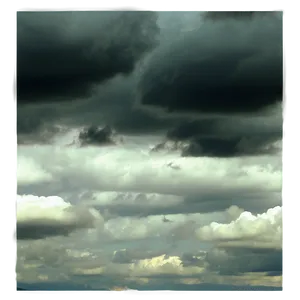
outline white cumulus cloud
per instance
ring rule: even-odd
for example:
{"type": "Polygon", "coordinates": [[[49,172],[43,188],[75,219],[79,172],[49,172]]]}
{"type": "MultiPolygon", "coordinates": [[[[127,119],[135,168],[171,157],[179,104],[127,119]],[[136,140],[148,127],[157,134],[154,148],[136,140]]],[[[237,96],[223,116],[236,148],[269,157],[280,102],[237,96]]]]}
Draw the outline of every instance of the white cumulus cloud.
{"type": "Polygon", "coordinates": [[[229,246],[261,247],[282,248],[282,207],[277,206],[269,209],[265,213],[256,215],[246,211],[241,213],[237,219],[227,224],[221,224],[214,222],[208,225],[202,227],[197,230],[196,234],[200,240],[219,242],[222,244],[229,246]]]}
{"type": "Polygon", "coordinates": [[[149,276],[166,275],[173,275],[190,276],[194,274],[201,273],[205,271],[205,267],[193,266],[189,266],[185,267],[182,262],[181,258],[178,256],[168,256],[164,254],[159,256],[140,260],[130,265],[130,276],[138,276],[145,277],[149,276]]]}

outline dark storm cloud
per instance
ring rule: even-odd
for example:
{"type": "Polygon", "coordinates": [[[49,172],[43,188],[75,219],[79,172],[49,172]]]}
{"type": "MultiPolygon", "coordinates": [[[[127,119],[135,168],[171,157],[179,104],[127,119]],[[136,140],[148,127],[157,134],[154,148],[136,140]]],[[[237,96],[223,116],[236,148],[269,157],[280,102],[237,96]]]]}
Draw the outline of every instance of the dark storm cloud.
{"type": "Polygon", "coordinates": [[[273,144],[282,139],[282,122],[281,109],[278,105],[278,107],[264,116],[259,116],[248,118],[237,117],[233,118],[229,116],[208,118],[204,119],[187,121],[181,123],[167,132],[165,141],[157,145],[154,150],[164,150],[170,142],[174,144],[175,149],[181,150],[183,156],[190,156],[199,157],[203,156],[210,157],[227,157],[265,155],[276,154],[280,150],[279,145],[273,144]]]}
{"type": "Polygon", "coordinates": [[[138,93],[139,102],[145,106],[164,109],[169,112],[219,113],[223,114],[247,112],[256,112],[270,105],[282,100],[282,20],[281,15],[269,15],[262,18],[255,18],[250,22],[227,19],[221,22],[204,21],[202,25],[197,29],[190,31],[172,43],[168,43],[157,50],[144,68],[139,84],[138,93]]]}
{"type": "Polygon", "coordinates": [[[183,122],[177,126],[168,130],[167,135],[166,134],[167,139],[177,141],[182,141],[188,140],[196,136],[200,136],[202,135],[206,136],[210,136],[216,133],[220,126],[220,121],[217,119],[209,118],[211,119],[195,120],[183,122]]]}
{"type": "MultiPolygon", "coordinates": [[[[204,25],[198,29],[199,21],[199,12],[160,12],[157,23],[160,28],[160,45],[156,53],[149,63],[143,62],[144,67],[136,68],[133,73],[126,77],[119,75],[94,87],[92,96],[80,101],[65,102],[53,103],[38,102],[35,107],[27,109],[28,105],[18,102],[18,143],[30,143],[33,139],[48,143],[51,137],[57,133],[57,124],[67,125],[67,127],[89,126],[91,124],[102,127],[106,124],[110,125],[121,134],[138,134],[158,132],[164,134],[168,131],[167,140],[189,141],[190,146],[185,149],[183,155],[202,156],[221,156],[226,157],[252,154],[273,153],[274,149],[269,143],[281,138],[281,131],[282,119],[274,128],[262,120],[258,126],[256,119],[246,128],[241,121],[243,116],[238,120],[232,121],[230,116],[224,119],[216,117],[193,121],[194,117],[171,114],[171,118],[165,114],[152,113],[143,106],[135,105],[136,91],[141,72],[145,70],[143,83],[147,74],[153,72],[153,91],[160,86],[159,80],[163,80],[164,76],[155,76],[156,72],[167,71],[161,74],[168,76],[172,70],[171,65],[185,67],[185,62],[189,63],[187,57],[197,53],[197,49],[202,49],[198,36],[208,38],[212,40],[209,44],[224,49],[230,54],[231,49],[225,42],[225,47],[219,45],[215,36],[214,32],[218,31],[219,35],[223,34],[224,26],[204,25]],[[176,54],[174,60],[170,55],[162,56],[172,50],[176,54]],[[157,65],[151,66],[153,61],[157,61],[157,65]],[[155,59],[163,57],[162,61],[155,59]],[[179,56],[182,47],[184,50],[179,56]],[[186,50],[183,44],[187,44],[186,50]],[[190,27],[194,30],[192,33],[190,27]]],[[[266,16],[251,21],[250,30],[241,20],[240,25],[234,25],[234,21],[228,23],[221,21],[216,23],[224,23],[229,29],[238,31],[239,38],[232,37],[229,32],[226,36],[235,41],[238,46],[232,45],[232,50],[261,49],[267,53],[276,42],[278,33],[272,28],[281,27],[281,23],[266,16]],[[270,32],[269,46],[264,45],[262,34],[257,35],[258,30],[262,24],[266,25],[262,31],[266,33],[270,32]],[[248,47],[256,39],[256,44],[248,47]]],[[[45,21],[30,17],[25,18],[27,23],[39,22],[42,32],[48,33],[47,37],[67,35],[74,38],[79,42],[96,37],[96,31],[98,22],[101,30],[111,19],[102,13],[104,20],[96,20],[92,17],[87,24],[86,14],[64,18],[65,27],[71,30],[61,30],[62,20],[54,24],[52,16],[48,14],[45,21]],[[77,23],[85,26],[74,28],[77,23]]],[[[191,86],[179,85],[175,82],[171,82],[170,91],[177,85],[180,90],[178,96],[183,95],[185,87],[193,91],[193,80],[191,86]]],[[[157,101],[166,99],[163,94],[165,90],[160,90],[158,94],[157,101]]],[[[212,83],[214,87],[221,83],[221,77],[217,77],[216,84],[212,83]]],[[[212,110],[220,110],[217,105],[212,102],[212,110]]],[[[196,55],[196,74],[199,70],[198,65],[199,61],[196,55]]],[[[55,44],[64,45],[65,41],[57,40],[55,44]]],[[[79,55],[76,44],[71,47],[79,55]]],[[[114,12],[114,19],[123,12],[114,12]]],[[[241,100],[241,105],[238,109],[243,110],[242,106],[245,101],[241,100]]],[[[81,78],[85,79],[84,74],[80,74],[81,78]]],[[[24,30],[28,36],[29,29],[24,30]]],[[[99,35],[103,34],[100,29],[99,35]]]]}
{"type": "Polygon", "coordinates": [[[266,249],[259,249],[237,248],[221,249],[215,248],[208,252],[205,259],[209,264],[209,269],[213,271],[217,271],[221,274],[228,275],[232,275],[241,273],[252,272],[282,272],[282,250],[266,249]]]}
{"type": "Polygon", "coordinates": [[[274,146],[270,143],[277,140],[271,139],[249,138],[240,137],[234,138],[230,138],[200,137],[202,138],[197,138],[191,141],[189,145],[182,151],[182,156],[187,157],[187,156],[198,157],[225,157],[244,156],[255,155],[272,154],[276,154],[278,151],[277,147],[274,146]]]}
{"type": "Polygon", "coordinates": [[[106,126],[102,128],[98,128],[97,126],[91,126],[89,127],[84,129],[79,133],[79,137],[78,137],[81,144],[81,146],[94,145],[113,145],[115,144],[114,137],[114,133],[113,129],[109,126],[106,126]]]}
{"type": "Polygon", "coordinates": [[[163,131],[164,134],[169,128],[174,127],[177,123],[182,121],[182,118],[164,118],[160,115],[154,114],[140,108],[133,106],[136,80],[134,76],[130,76],[126,78],[118,77],[104,83],[96,88],[93,96],[82,101],[72,101],[71,106],[69,102],[51,103],[40,103],[36,105],[22,105],[18,104],[17,108],[18,136],[31,141],[32,134],[40,141],[44,141],[45,137],[49,137],[44,135],[45,129],[49,130],[56,124],[64,125],[67,127],[86,127],[91,124],[102,127],[106,124],[111,125],[115,130],[121,134],[130,134],[151,133],[157,131],[163,131]]]}
{"type": "Polygon", "coordinates": [[[158,32],[157,22],[157,14],[153,12],[126,12],[117,11],[113,12],[17,12],[17,98],[19,102],[42,102],[48,100],[54,101],[58,100],[79,98],[90,94],[93,85],[103,82],[119,74],[128,74],[132,72],[137,62],[156,45],[156,36],[158,32]]]}

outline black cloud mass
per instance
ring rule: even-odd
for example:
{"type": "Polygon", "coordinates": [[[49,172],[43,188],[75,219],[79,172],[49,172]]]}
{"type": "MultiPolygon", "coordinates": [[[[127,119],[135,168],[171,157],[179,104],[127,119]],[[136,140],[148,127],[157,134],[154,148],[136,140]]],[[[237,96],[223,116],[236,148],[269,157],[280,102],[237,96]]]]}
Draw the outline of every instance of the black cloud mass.
{"type": "Polygon", "coordinates": [[[186,146],[182,150],[182,156],[234,157],[277,153],[278,148],[273,144],[282,139],[282,103],[283,71],[282,48],[282,14],[277,12],[114,12],[18,12],[17,55],[18,143],[47,142],[57,133],[57,124],[88,128],[79,138],[82,145],[103,145],[112,138],[99,131],[92,132],[91,124],[101,129],[108,123],[121,134],[164,134],[167,141],[185,142],[186,146]]]}
{"type": "Polygon", "coordinates": [[[158,107],[171,112],[226,113],[256,112],[270,105],[282,100],[282,21],[280,15],[272,13],[255,18],[250,22],[238,22],[233,18],[229,18],[216,22],[204,21],[199,28],[187,33],[172,44],[166,44],[161,51],[157,51],[149,61],[139,82],[139,99],[142,105],[158,107]]]}
{"type": "Polygon", "coordinates": [[[278,153],[280,146],[277,142],[282,139],[282,119],[277,112],[277,120],[274,113],[272,118],[268,117],[258,118],[239,118],[233,119],[229,117],[221,118],[213,118],[198,120],[185,121],[174,127],[167,132],[165,141],[157,145],[155,149],[164,149],[166,144],[170,143],[174,143],[174,147],[182,151],[182,156],[191,156],[196,157],[200,156],[213,157],[224,157],[264,155],[270,155],[278,153]]]}
{"type": "Polygon", "coordinates": [[[42,13],[34,12],[19,12],[17,26],[17,96],[19,102],[43,101],[48,99],[52,101],[79,98],[89,95],[90,90],[94,84],[100,83],[113,77],[118,74],[128,74],[132,72],[138,60],[155,46],[158,29],[156,22],[157,15],[153,12],[46,12],[42,13]]]}

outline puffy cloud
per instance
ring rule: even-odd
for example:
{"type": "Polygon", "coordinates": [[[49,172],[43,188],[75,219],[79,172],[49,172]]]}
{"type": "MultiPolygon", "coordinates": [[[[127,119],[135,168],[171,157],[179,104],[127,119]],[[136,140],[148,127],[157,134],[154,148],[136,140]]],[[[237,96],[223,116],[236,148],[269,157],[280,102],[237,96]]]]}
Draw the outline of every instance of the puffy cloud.
{"type": "Polygon", "coordinates": [[[18,12],[17,19],[17,72],[17,92],[18,102],[39,102],[47,100],[55,101],[65,99],[73,100],[89,94],[95,84],[103,82],[119,74],[128,74],[132,72],[137,62],[156,45],[156,36],[158,32],[158,28],[156,24],[157,16],[155,12],[98,12],[18,12]]]}
{"type": "Polygon", "coordinates": [[[198,229],[196,233],[199,239],[209,241],[217,242],[221,245],[231,247],[250,247],[257,248],[262,247],[280,249],[282,248],[282,208],[278,206],[270,209],[266,212],[262,214],[254,215],[251,213],[246,211],[241,213],[237,219],[227,224],[219,224],[215,222],[211,223],[211,224],[198,229]]]}
{"type": "Polygon", "coordinates": [[[95,210],[78,205],[78,206],[71,205],[58,196],[46,197],[41,197],[30,195],[17,195],[17,239],[41,239],[50,236],[68,235],[72,232],[81,229],[95,228],[96,227],[100,229],[103,225],[103,220],[100,214],[95,210]]]}
{"type": "Polygon", "coordinates": [[[137,262],[131,265],[130,269],[132,270],[134,274],[141,276],[146,276],[158,274],[165,274],[181,272],[183,271],[183,268],[182,263],[179,257],[175,256],[167,257],[166,255],[162,255],[157,257],[153,257],[149,259],[144,259],[137,262]]]}

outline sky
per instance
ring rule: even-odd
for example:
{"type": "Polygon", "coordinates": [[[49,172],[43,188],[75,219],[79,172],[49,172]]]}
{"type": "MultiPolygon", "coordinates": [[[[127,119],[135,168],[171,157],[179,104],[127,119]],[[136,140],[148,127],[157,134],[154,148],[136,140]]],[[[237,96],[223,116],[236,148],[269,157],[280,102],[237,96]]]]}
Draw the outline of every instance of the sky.
{"type": "Polygon", "coordinates": [[[283,78],[282,13],[278,12],[127,12],[121,11],[95,12],[18,12],[17,17],[17,195],[17,259],[16,270],[18,286],[57,289],[60,282],[75,289],[112,289],[117,286],[143,290],[269,289],[282,287],[282,118],[283,78]]]}

